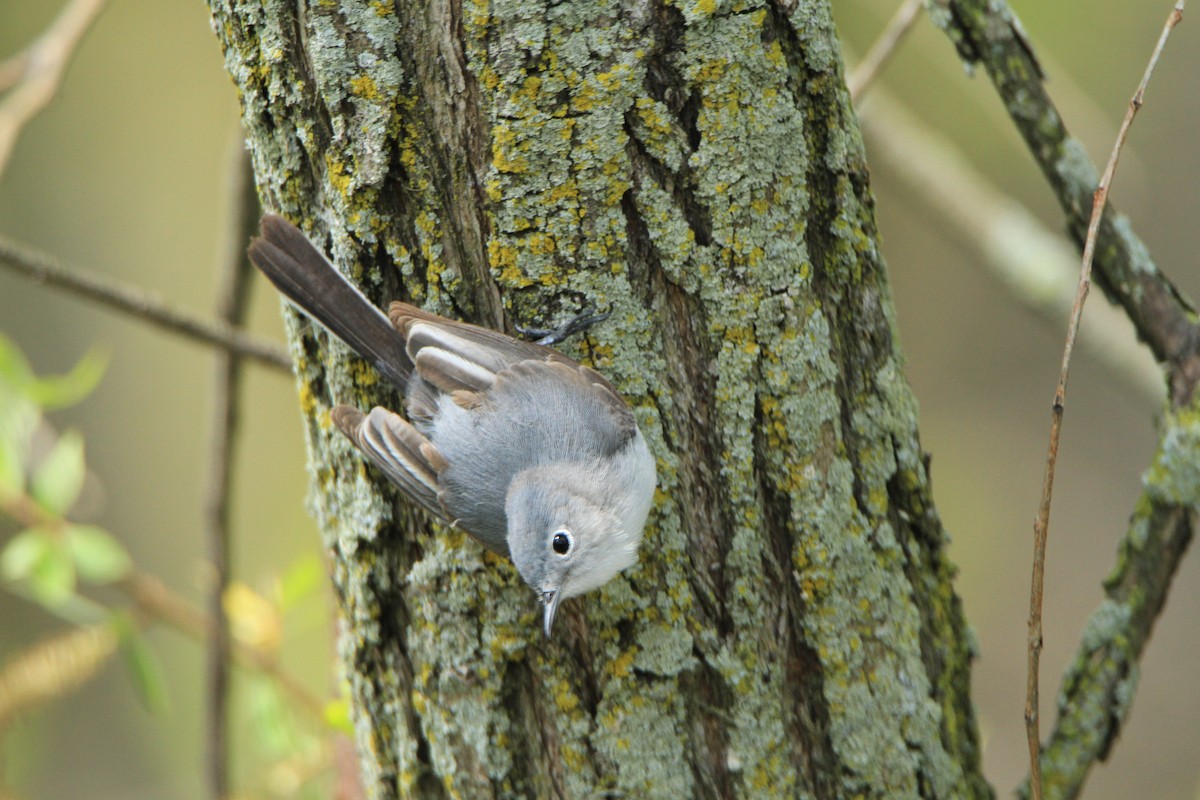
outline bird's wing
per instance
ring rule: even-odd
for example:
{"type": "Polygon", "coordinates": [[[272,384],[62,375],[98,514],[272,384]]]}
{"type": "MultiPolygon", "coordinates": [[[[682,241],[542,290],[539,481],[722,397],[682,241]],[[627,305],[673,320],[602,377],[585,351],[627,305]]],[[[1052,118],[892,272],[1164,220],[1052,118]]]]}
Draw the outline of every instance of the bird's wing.
{"type": "Polygon", "coordinates": [[[443,335],[451,336],[477,349],[475,355],[492,366],[494,372],[506,366],[523,360],[553,358],[569,361],[566,357],[547,347],[517,339],[500,332],[468,323],[448,319],[399,301],[390,304],[388,315],[393,325],[402,333],[407,335],[413,326],[427,326],[439,330],[443,335]]]}
{"type": "Polygon", "coordinates": [[[447,466],[445,460],[431,442],[402,417],[382,407],[375,407],[367,416],[349,406],[339,405],[333,409],[332,416],[336,426],[358,447],[363,454],[410,497],[435,516],[453,525],[453,520],[439,499],[438,473],[447,466]]]}
{"type": "MultiPolygon", "coordinates": [[[[389,308],[389,320],[407,339],[407,351],[421,376],[443,392],[450,393],[461,391],[477,392],[486,390],[499,372],[526,361],[553,363],[574,367],[580,366],[575,361],[548,347],[517,339],[500,332],[461,322],[446,319],[402,302],[393,302],[389,308]]],[[[593,380],[616,394],[615,390],[603,376],[593,372],[593,380]]]]}
{"type": "MultiPolygon", "coordinates": [[[[626,446],[637,433],[636,421],[628,404],[603,376],[591,369],[564,358],[562,361],[528,360],[519,362],[497,373],[489,389],[481,395],[480,402],[489,404],[517,425],[531,426],[548,431],[548,435],[571,440],[599,455],[611,455],[626,446]]],[[[461,403],[460,394],[454,398],[461,403]]]]}
{"type": "MultiPolygon", "coordinates": [[[[485,403],[507,407],[509,414],[546,414],[551,407],[558,407],[558,419],[575,414],[577,426],[593,435],[593,444],[606,452],[620,450],[637,431],[634,415],[612,384],[601,374],[549,348],[477,326],[445,319],[401,302],[393,302],[388,317],[408,341],[408,356],[412,359],[419,377],[469,411],[485,403]]],[[[433,415],[430,399],[409,397],[409,413],[424,419],[433,415]]]]}

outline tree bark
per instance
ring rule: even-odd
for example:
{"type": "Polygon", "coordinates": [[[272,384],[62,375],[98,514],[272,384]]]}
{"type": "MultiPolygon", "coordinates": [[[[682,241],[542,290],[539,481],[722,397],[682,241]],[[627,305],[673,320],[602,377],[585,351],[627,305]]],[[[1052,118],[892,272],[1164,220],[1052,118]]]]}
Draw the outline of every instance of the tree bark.
{"type": "Polygon", "coordinates": [[[554,641],[542,640],[537,600],[506,561],[415,513],[332,432],[327,409],[334,402],[398,405],[399,397],[356,358],[292,315],[290,329],[311,448],[312,506],[327,537],[344,624],[341,651],[352,690],[364,781],[374,797],[987,797],[969,688],[970,645],[917,433],[915,402],[905,381],[858,128],[845,88],[838,42],[826,3],[621,0],[286,3],[279,0],[212,0],[214,25],[238,90],[262,202],[300,223],[377,300],[408,299],[434,311],[502,328],[548,322],[593,304],[614,314],[565,351],[604,372],[629,398],[659,463],[659,490],[638,566],[597,592],[564,604],[554,641]]]}

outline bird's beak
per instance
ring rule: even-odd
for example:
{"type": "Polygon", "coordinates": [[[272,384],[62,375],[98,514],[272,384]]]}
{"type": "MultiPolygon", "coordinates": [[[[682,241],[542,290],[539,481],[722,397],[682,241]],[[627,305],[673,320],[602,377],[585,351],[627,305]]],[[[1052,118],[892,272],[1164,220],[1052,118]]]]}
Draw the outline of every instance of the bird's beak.
{"type": "Polygon", "coordinates": [[[542,599],[544,607],[544,633],[547,638],[551,638],[552,628],[561,596],[560,592],[556,590],[549,590],[542,593],[542,599]]]}

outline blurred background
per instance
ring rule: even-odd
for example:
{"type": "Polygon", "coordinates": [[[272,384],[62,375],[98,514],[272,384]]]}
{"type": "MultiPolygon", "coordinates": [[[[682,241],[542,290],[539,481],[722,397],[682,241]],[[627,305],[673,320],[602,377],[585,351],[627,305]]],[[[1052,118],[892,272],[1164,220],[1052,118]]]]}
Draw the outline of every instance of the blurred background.
{"type": "MultiPolygon", "coordinates": [[[[974,677],[988,776],[1003,796],[1027,773],[1023,718],[1031,532],[1043,471],[1050,407],[1066,327],[1033,312],[988,267],[996,255],[905,173],[921,152],[886,109],[895,102],[958,149],[994,190],[1015,199],[1053,234],[1061,228],[1061,213],[984,77],[967,75],[946,38],[922,18],[861,104],[884,252],[891,272],[907,374],[921,403],[921,429],[940,511],[955,540],[950,554],[961,570],[958,586],[980,647],[974,677]]],[[[0,180],[0,233],[112,278],[156,291],[176,306],[211,316],[227,202],[226,177],[238,136],[238,104],[202,3],[113,1],[84,37],[53,105],[26,127],[0,180]]],[[[56,427],[81,430],[101,491],[93,501],[94,520],[122,538],[138,565],[199,604],[207,581],[202,518],[214,359],[208,350],[0,269],[0,332],[15,341],[39,373],[63,372],[98,344],[110,352],[109,368],[97,390],[81,405],[52,415],[56,427]]],[[[202,798],[203,647],[169,629],[153,628],[148,640],[162,663],[170,709],[166,714],[146,712],[118,659],[73,695],[20,718],[0,739],[0,784],[26,798],[202,798]]],[[[1059,678],[1094,607],[1153,450],[1157,403],[1086,351],[1073,361],[1048,552],[1042,730],[1049,731],[1059,678]]],[[[338,688],[331,664],[331,603],[322,580],[304,582],[319,560],[319,534],[304,510],[305,456],[294,386],[285,375],[247,367],[234,488],[234,577],[270,600],[284,581],[307,586],[281,619],[281,661],[314,694],[330,697],[338,688]]],[[[1122,161],[1112,195],[1162,267],[1192,298],[1200,297],[1200,147],[1200,50],[1195,22],[1186,18],[1169,43],[1122,161]]],[[[1091,774],[1087,797],[1200,798],[1200,693],[1194,689],[1200,634],[1192,619],[1200,594],[1200,566],[1186,560],[1147,653],[1131,718],[1109,764],[1091,774]]],[[[1042,3],[1012,2],[1042,60],[1066,123],[1102,165],[1170,4],[1083,0],[1042,3]]],[[[33,603],[0,590],[0,663],[64,625],[33,603]]],[[[0,6],[0,59],[16,52],[39,35],[61,7],[43,0],[5,0],[0,6]]],[[[833,4],[850,52],[863,54],[897,6],[889,0],[838,0],[833,4]]],[[[270,758],[260,737],[242,734],[235,740],[234,785],[257,794],[268,787],[270,758]]],[[[260,283],[253,294],[250,329],[282,342],[277,298],[260,283]]],[[[235,730],[263,708],[254,680],[236,673],[235,730]]],[[[1133,337],[1118,321],[1101,325],[1116,341],[1133,337]]],[[[954,190],[950,205],[981,205],[954,190]]],[[[1088,314],[1105,303],[1095,291],[1088,314]]]]}

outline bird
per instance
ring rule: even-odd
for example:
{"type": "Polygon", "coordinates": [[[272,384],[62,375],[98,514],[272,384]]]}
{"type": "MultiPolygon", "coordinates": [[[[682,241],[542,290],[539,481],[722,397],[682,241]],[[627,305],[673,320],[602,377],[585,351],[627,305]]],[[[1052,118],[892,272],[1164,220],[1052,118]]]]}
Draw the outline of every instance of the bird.
{"type": "Polygon", "coordinates": [[[465,531],[489,549],[511,559],[521,577],[541,598],[543,631],[548,639],[561,601],[596,589],[635,563],[657,483],[656,462],[627,402],[603,375],[544,345],[471,324],[448,319],[403,302],[392,302],[386,315],[349,282],[299,228],[277,214],[266,214],[247,254],[280,293],[359,354],[404,394],[404,415],[378,405],[366,413],[350,405],[335,405],[330,415],[338,430],[408,498],[441,522],[465,531]]]}

